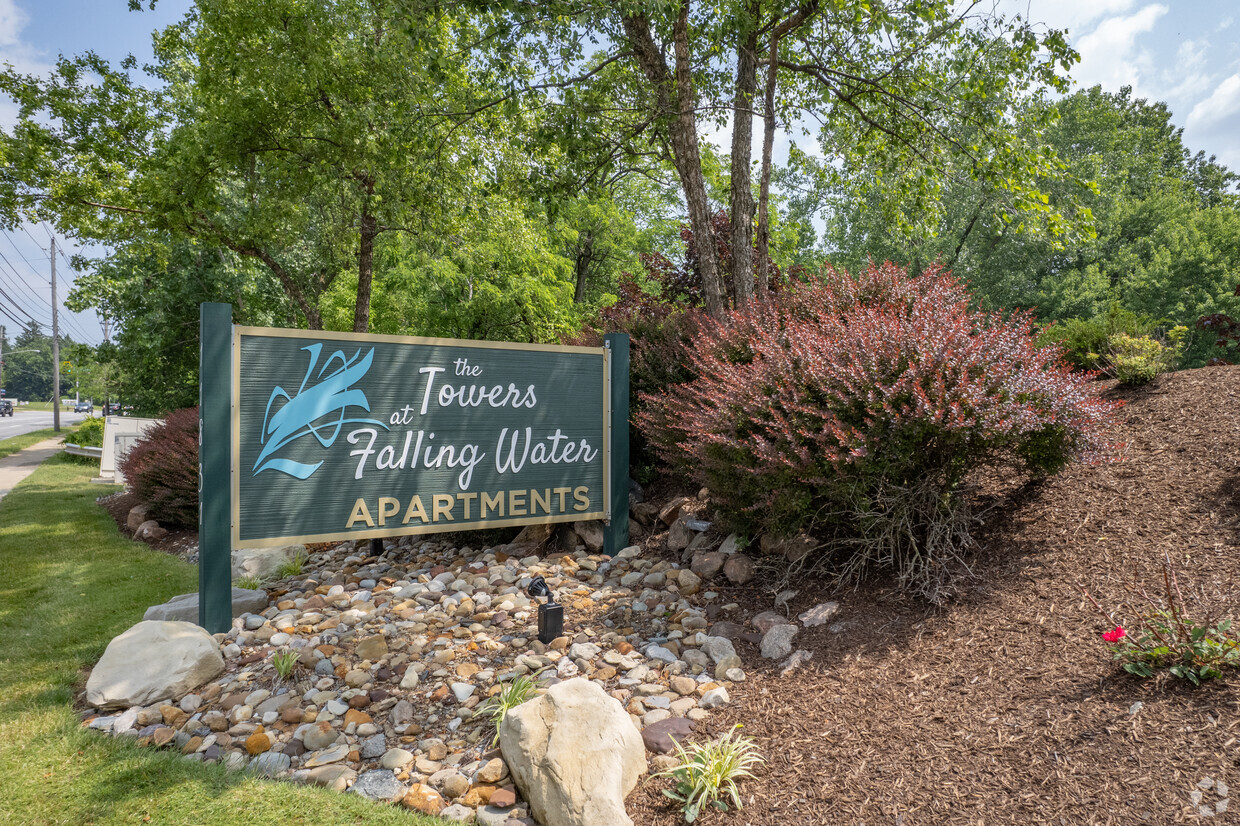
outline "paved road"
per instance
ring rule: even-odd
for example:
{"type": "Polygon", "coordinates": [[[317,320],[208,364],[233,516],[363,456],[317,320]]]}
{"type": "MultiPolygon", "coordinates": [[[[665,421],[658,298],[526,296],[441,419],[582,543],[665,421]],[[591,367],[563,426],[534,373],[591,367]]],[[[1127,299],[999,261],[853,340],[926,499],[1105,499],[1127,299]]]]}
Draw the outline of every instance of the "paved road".
{"type": "MultiPolygon", "coordinates": [[[[30,411],[17,408],[13,416],[0,417],[0,439],[7,438],[46,428],[51,428],[53,424],[53,415],[51,411],[30,411]]],[[[61,424],[62,428],[75,425],[85,419],[87,414],[61,411],[61,424]]]]}

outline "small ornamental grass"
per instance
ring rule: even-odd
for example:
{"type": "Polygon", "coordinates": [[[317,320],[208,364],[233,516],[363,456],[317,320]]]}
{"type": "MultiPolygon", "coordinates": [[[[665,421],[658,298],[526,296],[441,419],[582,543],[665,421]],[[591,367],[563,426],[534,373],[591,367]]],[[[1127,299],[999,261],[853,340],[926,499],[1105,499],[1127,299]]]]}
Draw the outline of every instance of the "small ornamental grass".
{"type": "Polygon", "coordinates": [[[742,807],[737,781],[753,777],[750,770],[764,761],[753,740],[736,734],[741,727],[738,723],[727,733],[718,739],[704,743],[692,743],[687,749],[674,739],[680,765],[653,776],[672,778],[675,782],[674,788],[662,790],[664,795],[681,803],[685,821],[691,823],[695,821],[703,808],[709,806],[721,811],[727,811],[726,796],[738,810],[742,807]]]}
{"type": "Polygon", "coordinates": [[[842,579],[854,583],[876,568],[894,571],[901,585],[938,603],[952,594],[954,576],[964,569],[963,554],[973,547],[965,477],[981,468],[1014,466],[1038,477],[1056,473],[1072,461],[1105,459],[1111,451],[1106,436],[1118,403],[1099,399],[1088,374],[1073,374],[1058,345],[1037,346],[1028,314],[998,315],[972,309],[966,287],[946,272],[933,268],[913,278],[891,263],[854,275],[832,270],[718,321],[702,317],[686,353],[694,380],[645,397],[637,421],[666,462],[709,490],[723,524],[744,536],[809,534],[825,552],[808,556],[805,565],[831,565],[842,579]]]}
{"type": "Polygon", "coordinates": [[[276,579],[283,579],[288,577],[299,576],[302,572],[309,555],[299,549],[293,557],[280,565],[277,569],[275,576],[276,579]]]}
{"type": "Polygon", "coordinates": [[[247,575],[237,579],[234,584],[240,588],[251,590],[257,590],[263,587],[263,582],[261,578],[253,575],[247,575]]]}
{"type": "Polygon", "coordinates": [[[529,676],[521,675],[503,684],[500,691],[488,699],[478,710],[478,716],[489,718],[495,729],[492,747],[499,742],[499,729],[508,712],[533,698],[540,688],[538,682],[529,676]]]}
{"type": "Polygon", "coordinates": [[[1127,629],[1086,590],[1082,591],[1111,627],[1101,635],[1124,671],[1143,678],[1154,677],[1160,670],[1199,686],[1203,681],[1223,677],[1223,668],[1240,668],[1240,641],[1231,630],[1231,620],[1214,617],[1202,619],[1191,614],[1170,561],[1165,554],[1163,573],[1163,593],[1160,598],[1152,596],[1143,588],[1134,586],[1132,591],[1140,608],[1133,609],[1133,619],[1127,629]]]}
{"type": "Polygon", "coordinates": [[[273,654],[272,663],[281,682],[288,679],[295,669],[297,664],[299,655],[297,651],[288,650],[273,654]]]}

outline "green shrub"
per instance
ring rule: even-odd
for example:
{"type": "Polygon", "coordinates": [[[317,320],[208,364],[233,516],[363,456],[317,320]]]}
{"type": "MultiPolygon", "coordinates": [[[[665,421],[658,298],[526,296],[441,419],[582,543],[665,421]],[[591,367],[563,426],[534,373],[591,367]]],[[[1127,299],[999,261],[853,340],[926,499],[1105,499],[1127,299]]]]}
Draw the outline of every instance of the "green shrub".
{"type": "Polygon", "coordinates": [[[83,446],[102,447],[103,441],[105,422],[103,418],[90,417],[84,420],[76,429],[70,438],[73,443],[83,446]]]}
{"type": "Polygon", "coordinates": [[[1123,609],[1130,617],[1128,630],[1084,588],[1083,593],[1107,621],[1109,628],[1101,636],[1124,671],[1143,678],[1150,678],[1163,671],[1197,685],[1206,680],[1224,677],[1223,668],[1240,669],[1240,639],[1233,633],[1231,620],[1214,617],[1201,618],[1196,616],[1183,594],[1168,554],[1164,554],[1161,598],[1152,596],[1143,588],[1134,587],[1123,609]]]}
{"type": "Polygon", "coordinates": [[[538,691],[540,686],[533,677],[521,675],[505,683],[499,692],[489,698],[476,712],[476,716],[489,718],[495,729],[492,748],[498,743],[500,726],[508,713],[513,709],[533,698],[538,691]]]}
{"type": "Polygon", "coordinates": [[[1133,336],[1122,333],[1113,336],[1108,340],[1110,366],[1109,371],[1123,385],[1142,385],[1151,382],[1160,374],[1172,368],[1179,357],[1186,328],[1177,327],[1169,331],[1167,342],[1147,335],[1133,336]]]}
{"type": "Polygon", "coordinates": [[[1117,302],[1113,302],[1105,313],[1089,319],[1076,318],[1053,322],[1038,333],[1037,340],[1039,345],[1058,344],[1063,348],[1065,358],[1079,370],[1102,371],[1108,367],[1109,343],[1116,335],[1142,336],[1153,334],[1155,326],[1151,319],[1137,315],[1121,307],[1117,302]]]}

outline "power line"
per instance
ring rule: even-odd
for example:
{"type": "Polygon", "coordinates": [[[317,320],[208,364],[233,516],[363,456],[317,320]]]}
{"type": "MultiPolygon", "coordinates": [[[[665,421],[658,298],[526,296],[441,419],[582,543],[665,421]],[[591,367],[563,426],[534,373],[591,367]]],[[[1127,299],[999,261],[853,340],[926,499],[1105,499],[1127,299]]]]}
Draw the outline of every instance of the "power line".
{"type": "MultiPolygon", "coordinates": [[[[20,285],[30,288],[21,281],[21,278],[16,269],[3,253],[0,253],[0,258],[10,269],[18,280],[20,285]]],[[[17,292],[21,292],[21,287],[9,280],[3,269],[0,269],[0,280],[7,284],[17,292]]],[[[42,324],[47,323],[34,318],[33,314],[27,311],[14,299],[8,295],[10,301],[16,306],[26,315],[38,323],[42,324]]],[[[51,308],[49,303],[39,295],[37,291],[32,291],[33,295],[41,301],[50,310],[51,308]]]]}
{"type": "MultiPolygon", "coordinates": [[[[11,288],[18,292],[22,292],[24,288],[29,290],[29,286],[22,282],[20,276],[4,256],[0,252],[0,259],[7,265],[14,276],[18,279],[16,283],[12,280],[3,268],[0,268],[0,280],[11,288]]],[[[27,294],[33,295],[35,299],[43,305],[43,309],[39,312],[50,312],[51,307],[47,299],[43,298],[38,291],[31,291],[27,294]]]]}
{"type": "Polygon", "coordinates": [[[48,253],[47,249],[43,248],[29,231],[23,223],[20,227],[24,233],[28,236],[38,249],[43,253],[44,257],[48,257],[48,253]]]}
{"type": "MultiPolygon", "coordinates": [[[[32,265],[21,250],[16,244],[8,233],[4,233],[6,238],[14,249],[26,264],[33,273],[38,274],[38,270],[32,265]]],[[[43,280],[46,281],[46,279],[43,280]]]]}

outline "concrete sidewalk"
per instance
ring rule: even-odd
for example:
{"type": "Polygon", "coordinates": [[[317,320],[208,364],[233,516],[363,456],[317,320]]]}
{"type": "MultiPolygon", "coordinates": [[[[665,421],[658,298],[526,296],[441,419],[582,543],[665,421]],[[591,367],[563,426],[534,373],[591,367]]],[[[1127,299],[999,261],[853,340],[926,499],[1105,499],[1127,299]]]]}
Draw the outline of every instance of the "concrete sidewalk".
{"type": "Polygon", "coordinates": [[[37,466],[63,449],[59,438],[42,441],[0,460],[0,500],[18,484],[33,472],[37,466]]]}

